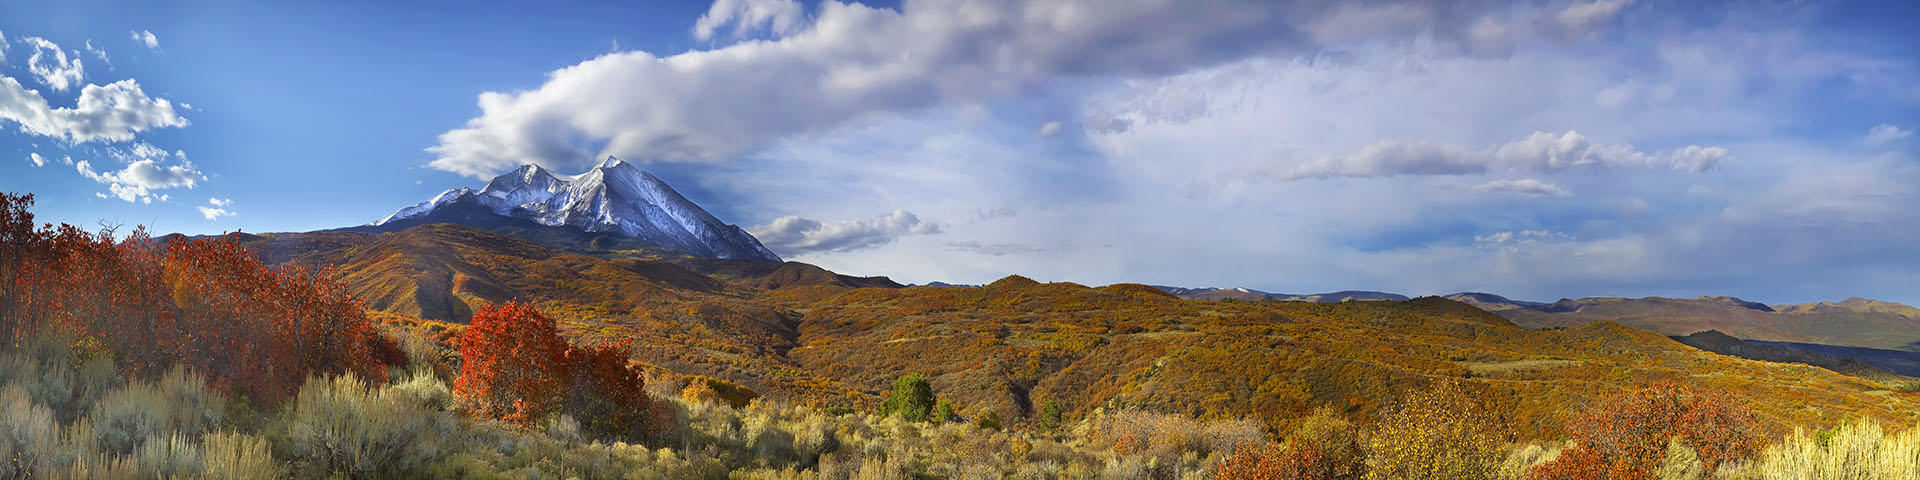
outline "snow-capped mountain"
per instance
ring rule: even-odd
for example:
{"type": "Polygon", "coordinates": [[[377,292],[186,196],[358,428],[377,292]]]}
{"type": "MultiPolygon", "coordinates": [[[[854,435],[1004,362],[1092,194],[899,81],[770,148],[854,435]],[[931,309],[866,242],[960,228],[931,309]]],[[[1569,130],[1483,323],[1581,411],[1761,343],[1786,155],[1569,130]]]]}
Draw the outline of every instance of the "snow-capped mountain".
{"type": "Polygon", "coordinates": [[[378,227],[428,222],[437,217],[470,218],[475,204],[498,216],[528,220],[549,227],[572,227],[587,232],[613,232],[699,257],[755,260],[777,262],[782,260],[740,227],[724,223],[685,198],[660,179],[618,158],[609,157],[595,168],[578,175],[564,175],[530,164],[493,179],[482,189],[459,188],[447,190],[427,201],[401,209],[367,226],[378,227]]]}

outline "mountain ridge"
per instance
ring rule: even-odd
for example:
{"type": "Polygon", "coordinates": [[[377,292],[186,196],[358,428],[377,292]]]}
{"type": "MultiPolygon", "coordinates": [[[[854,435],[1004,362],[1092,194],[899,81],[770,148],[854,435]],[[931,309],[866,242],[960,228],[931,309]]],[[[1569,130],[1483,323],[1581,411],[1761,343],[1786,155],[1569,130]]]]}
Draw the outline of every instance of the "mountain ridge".
{"type": "MultiPolygon", "coordinates": [[[[490,180],[480,191],[465,187],[449,189],[421,203],[404,207],[385,217],[365,225],[343,229],[351,231],[390,232],[430,223],[449,222],[520,234],[544,230],[524,223],[547,227],[575,229],[586,236],[618,234],[635,241],[602,240],[625,247],[653,247],[702,258],[739,259],[779,263],[783,260],[741,227],[723,222],[681,195],[661,179],[611,155],[598,165],[579,175],[561,175],[531,163],[490,180]],[[526,223],[487,218],[485,213],[526,223]]],[[[545,231],[541,238],[566,237],[561,233],[545,231]]]]}

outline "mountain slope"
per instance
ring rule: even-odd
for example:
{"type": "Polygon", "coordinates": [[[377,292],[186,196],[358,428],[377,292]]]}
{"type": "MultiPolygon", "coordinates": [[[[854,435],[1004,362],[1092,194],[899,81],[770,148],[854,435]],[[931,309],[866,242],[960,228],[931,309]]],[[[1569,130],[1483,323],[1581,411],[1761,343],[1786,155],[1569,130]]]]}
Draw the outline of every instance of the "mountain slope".
{"type": "Polygon", "coordinates": [[[650,247],[697,257],[780,262],[779,257],[738,226],[725,224],[651,174],[612,156],[581,175],[558,175],[536,165],[527,165],[493,179],[481,190],[462,188],[448,190],[423,203],[405,207],[371,224],[346,230],[388,233],[430,223],[457,223],[536,240],[558,239],[562,247],[583,243],[595,245],[600,250],[644,250],[650,247]]]}
{"type": "Polygon", "coordinates": [[[1595,298],[1564,300],[1536,308],[1508,308],[1495,311],[1522,326],[1532,328],[1566,327],[1599,320],[1613,321],[1665,335],[1678,336],[1714,329],[1742,339],[1821,344],[1920,351],[1920,318],[1882,311],[1829,307],[1790,307],[1781,312],[1767,305],[1726,297],[1702,297],[1691,299],[1648,297],[1637,299],[1615,298],[1595,298]]]}

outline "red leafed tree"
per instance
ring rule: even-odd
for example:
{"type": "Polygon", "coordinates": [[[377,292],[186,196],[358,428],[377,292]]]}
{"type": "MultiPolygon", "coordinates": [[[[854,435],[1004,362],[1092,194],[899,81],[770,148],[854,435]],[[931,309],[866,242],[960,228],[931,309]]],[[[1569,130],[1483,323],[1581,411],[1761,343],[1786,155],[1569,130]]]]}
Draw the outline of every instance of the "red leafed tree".
{"type": "Polygon", "coordinates": [[[168,325],[172,330],[160,338],[189,338],[172,346],[174,356],[214,377],[215,385],[244,393],[253,398],[275,401],[292,392],[309,375],[352,373],[369,381],[385,381],[384,361],[375,357],[375,347],[393,343],[377,331],[357,302],[326,272],[314,273],[298,266],[269,268],[235,242],[178,238],[168,244],[164,266],[170,301],[180,311],[179,320],[168,325]]]}
{"type": "Polygon", "coordinates": [[[530,423],[558,407],[567,381],[565,363],[568,346],[557,334],[554,321],[529,306],[516,302],[486,306],[476,312],[460,339],[461,371],[452,388],[466,410],[477,417],[502,419],[518,423],[530,423]]]}
{"type": "Polygon", "coordinates": [[[1534,468],[1527,477],[1533,480],[1650,479],[1664,458],[1670,441],[1676,439],[1697,453],[1706,472],[1711,473],[1728,461],[1749,457],[1757,453],[1761,445],[1758,427],[1750,412],[1738,407],[1725,396],[1669,382],[1654,385],[1639,391],[1621,395],[1602,403],[1609,408],[1591,411],[1573,425],[1577,444],[1554,460],[1534,468]]]}
{"type": "Polygon", "coordinates": [[[288,396],[308,375],[351,373],[376,381],[384,381],[384,366],[369,353],[372,346],[391,343],[372,326],[359,306],[328,273],[312,274],[299,267],[270,268],[235,243],[220,240],[175,238],[164,242],[150,238],[140,227],[118,242],[112,227],[92,234],[70,225],[34,227],[30,195],[0,194],[0,283],[0,337],[12,346],[33,335],[55,335],[107,349],[125,374],[150,377],[173,366],[185,366],[207,375],[217,388],[270,404],[288,396]]]}
{"type": "Polygon", "coordinates": [[[569,347],[564,356],[569,380],[564,409],[578,420],[586,431],[597,436],[640,439],[648,436],[649,412],[643,408],[649,403],[644,390],[644,383],[639,373],[628,367],[631,338],[616,343],[591,347],[569,347]]]}
{"type": "Polygon", "coordinates": [[[590,347],[569,345],[558,336],[554,321],[524,303],[510,302],[481,308],[460,338],[462,368],[453,388],[464,408],[477,417],[499,419],[525,424],[557,411],[569,412],[590,434],[638,440],[648,437],[656,411],[644,392],[642,376],[627,365],[630,340],[590,347]]]}

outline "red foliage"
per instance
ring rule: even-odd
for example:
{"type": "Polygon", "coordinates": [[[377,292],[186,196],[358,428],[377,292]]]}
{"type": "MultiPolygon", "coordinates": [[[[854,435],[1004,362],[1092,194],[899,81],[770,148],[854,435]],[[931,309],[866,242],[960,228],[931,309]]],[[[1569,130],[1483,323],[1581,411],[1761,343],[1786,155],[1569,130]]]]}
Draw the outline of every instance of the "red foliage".
{"type": "Polygon", "coordinates": [[[645,406],[649,403],[640,373],[627,367],[631,341],[627,339],[617,343],[595,347],[569,347],[565,353],[565,364],[571,374],[564,409],[581,422],[587,432],[600,436],[613,436],[636,439],[646,438],[649,412],[636,406],[645,406]]]}
{"type": "Polygon", "coordinates": [[[515,302],[486,306],[475,313],[460,339],[461,373],[454,383],[453,391],[469,412],[479,417],[502,419],[518,423],[530,423],[557,408],[564,387],[566,343],[558,336],[554,321],[529,306],[515,302]]]}
{"type": "Polygon", "coordinates": [[[1669,441],[1676,438],[1697,453],[1709,474],[1726,462],[1749,457],[1758,452],[1761,442],[1757,424],[1750,413],[1733,405],[1725,396],[1701,391],[1674,383],[1662,383],[1603,402],[1608,408],[1591,412],[1573,425],[1578,443],[1553,461],[1536,467],[1527,477],[1536,480],[1583,479],[1649,479],[1665,457],[1669,441]]]}
{"type": "Polygon", "coordinates": [[[1288,442],[1284,447],[1277,444],[1248,445],[1237,448],[1227,460],[1215,467],[1214,478],[1225,480],[1331,480],[1359,478],[1361,468],[1357,458],[1343,453],[1340,449],[1326,446],[1316,439],[1300,438],[1288,442]]]}
{"type": "Polygon", "coordinates": [[[216,388],[270,404],[288,396],[308,375],[352,373],[376,382],[385,380],[384,370],[368,350],[382,339],[358,305],[328,273],[312,274],[298,267],[269,268],[237,244],[227,241],[174,238],[164,242],[151,239],[138,228],[125,240],[116,242],[112,228],[93,235],[70,225],[33,227],[30,195],[0,195],[0,279],[7,288],[0,292],[0,334],[11,345],[34,335],[53,334],[108,348],[124,374],[149,377],[173,366],[185,366],[205,374],[216,388]]]}
{"type": "Polygon", "coordinates": [[[569,345],[558,336],[554,321],[527,305],[513,302],[481,308],[460,338],[462,368],[453,390],[472,415],[527,424],[559,409],[574,416],[590,434],[636,439],[650,437],[649,425],[662,425],[657,418],[661,413],[647,397],[640,373],[628,367],[630,340],[592,347],[569,345]]]}

